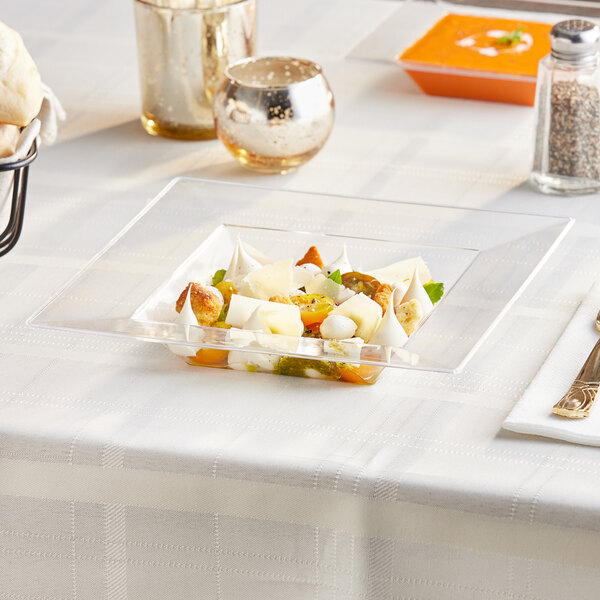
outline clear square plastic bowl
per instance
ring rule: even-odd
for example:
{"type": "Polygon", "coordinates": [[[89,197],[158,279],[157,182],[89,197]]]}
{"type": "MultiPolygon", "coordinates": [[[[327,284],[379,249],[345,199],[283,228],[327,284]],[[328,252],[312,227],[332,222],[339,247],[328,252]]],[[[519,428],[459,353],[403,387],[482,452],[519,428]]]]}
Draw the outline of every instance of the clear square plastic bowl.
{"type": "MultiPolygon", "coordinates": [[[[263,356],[270,372],[320,377],[359,383],[373,383],[384,367],[407,368],[448,372],[460,371],[569,229],[573,221],[565,218],[373,200],[276,190],[185,178],[173,180],[93,260],[28,321],[31,326],[130,338],[190,348],[187,363],[228,368],[231,351],[263,356]],[[418,254],[425,259],[435,280],[445,282],[446,294],[399,352],[383,346],[364,344],[358,353],[353,343],[332,344],[320,339],[291,337],[176,324],[174,303],[189,281],[205,279],[217,269],[227,267],[238,236],[274,260],[302,256],[309,245],[317,245],[325,260],[334,260],[345,243],[355,270],[371,270],[418,254]]],[[[176,358],[165,352],[165,363],[176,358]]]]}

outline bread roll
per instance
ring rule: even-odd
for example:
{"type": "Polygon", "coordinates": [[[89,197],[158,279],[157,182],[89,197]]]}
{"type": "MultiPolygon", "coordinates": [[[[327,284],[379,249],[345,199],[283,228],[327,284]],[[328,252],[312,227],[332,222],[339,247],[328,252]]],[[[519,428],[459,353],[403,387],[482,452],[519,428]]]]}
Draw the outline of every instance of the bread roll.
{"type": "Polygon", "coordinates": [[[42,104],[43,95],[40,75],[19,34],[4,24],[0,22],[0,123],[6,123],[25,127],[38,113],[42,104]]]}
{"type": "Polygon", "coordinates": [[[20,132],[19,127],[8,124],[0,124],[0,158],[8,157],[14,153],[15,151],[20,132]]]}

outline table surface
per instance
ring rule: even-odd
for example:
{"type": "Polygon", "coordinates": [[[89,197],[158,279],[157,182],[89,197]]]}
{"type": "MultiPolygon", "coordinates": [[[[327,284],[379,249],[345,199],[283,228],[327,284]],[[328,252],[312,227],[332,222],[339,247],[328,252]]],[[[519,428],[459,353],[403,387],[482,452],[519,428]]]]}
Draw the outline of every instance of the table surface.
{"type": "Polygon", "coordinates": [[[566,198],[540,196],[526,186],[534,114],[532,108],[424,96],[396,65],[345,59],[352,47],[398,8],[394,2],[346,0],[259,0],[258,17],[259,53],[305,56],[321,63],[336,95],[336,125],[327,146],[311,163],[286,176],[261,176],[241,169],[218,142],[179,142],[147,136],[141,127],[133,13],[130,3],[119,0],[23,0],[3,5],[2,19],[21,33],[45,80],[62,100],[68,114],[56,146],[43,148],[32,168],[24,234],[17,248],[0,262],[0,599],[116,598],[261,597],[334,598],[596,598],[600,574],[600,459],[598,449],[505,433],[500,425],[532,379],[600,271],[600,195],[566,198]],[[157,345],[32,329],[24,321],[99,250],[172,178],[183,175],[305,191],[575,217],[573,230],[460,375],[388,370],[375,387],[365,387],[188,367],[157,345]]]}

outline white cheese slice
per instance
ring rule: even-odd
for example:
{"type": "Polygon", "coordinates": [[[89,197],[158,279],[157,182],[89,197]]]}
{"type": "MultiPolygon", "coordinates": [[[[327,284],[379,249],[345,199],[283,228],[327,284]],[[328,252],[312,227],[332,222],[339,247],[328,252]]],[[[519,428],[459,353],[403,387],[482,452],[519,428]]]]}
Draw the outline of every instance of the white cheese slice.
{"type": "Polygon", "coordinates": [[[268,333],[270,333],[270,330],[267,324],[262,317],[261,313],[262,307],[258,306],[254,311],[247,321],[244,324],[244,330],[258,331],[268,333]]]}
{"type": "MultiPolygon", "coordinates": [[[[265,308],[261,310],[261,317],[269,329],[270,333],[300,337],[304,331],[304,325],[300,317],[299,309],[297,313],[284,312],[278,309],[265,308]]],[[[280,306],[291,306],[293,305],[282,305],[280,306]]],[[[278,303],[268,303],[278,305],[278,303]]]]}
{"type": "Polygon", "coordinates": [[[401,283],[408,283],[411,279],[416,268],[421,281],[427,283],[432,279],[429,269],[421,256],[403,260],[382,268],[370,271],[369,274],[373,276],[382,283],[387,283],[391,285],[398,285],[401,283]]]}
{"type": "Polygon", "coordinates": [[[380,305],[362,293],[359,293],[335,308],[328,314],[332,315],[339,315],[347,317],[353,320],[357,324],[356,336],[362,338],[368,342],[378,326],[382,316],[382,309],[380,305]]]}
{"type": "Polygon", "coordinates": [[[306,292],[310,294],[320,294],[328,296],[338,304],[343,302],[355,294],[353,291],[340,284],[339,284],[320,273],[305,284],[306,292]]]}
{"type": "Polygon", "coordinates": [[[292,267],[293,260],[289,258],[262,267],[251,272],[244,277],[240,286],[240,291],[244,294],[260,300],[267,300],[273,296],[287,296],[293,288],[294,282],[294,275],[292,267]]]}
{"type": "Polygon", "coordinates": [[[269,333],[274,333],[294,336],[298,337],[302,335],[304,329],[298,306],[265,301],[234,294],[232,295],[228,313],[225,322],[233,327],[243,328],[257,308],[261,307],[260,317],[269,329],[269,333]]]}
{"type": "Polygon", "coordinates": [[[306,269],[301,266],[294,266],[292,276],[292,287],[288,293],[291,293],[305,286],[314,276],[309,269],[306,269]]]}

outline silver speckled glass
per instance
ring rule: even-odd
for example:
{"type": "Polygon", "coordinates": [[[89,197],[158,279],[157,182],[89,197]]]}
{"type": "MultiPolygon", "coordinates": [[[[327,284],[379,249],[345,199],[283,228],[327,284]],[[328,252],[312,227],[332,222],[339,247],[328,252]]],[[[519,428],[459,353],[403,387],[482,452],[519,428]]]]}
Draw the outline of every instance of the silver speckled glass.
{"type": "Polygon", "coordinates": [[[256,171],[266,173],[284,173],[301,165],[313,157],[322,148],[329,136],[334,122],[334,97],[320,66],[307,60],[285,57],[249,58],[229,66],[225,71],[225,77],[215,96],[214,112],[217,134],[226,147],[242,165],[256,171]]]}
{"type": "Polygon", "coordinates": [[[228,64],[253,55],[255,51],[255,0],[134,0],[142,105],[141,118],[144,128],[151,134],[183,139],[215,138],[212,106],[215,88],[219,83],[228,64]]]}

